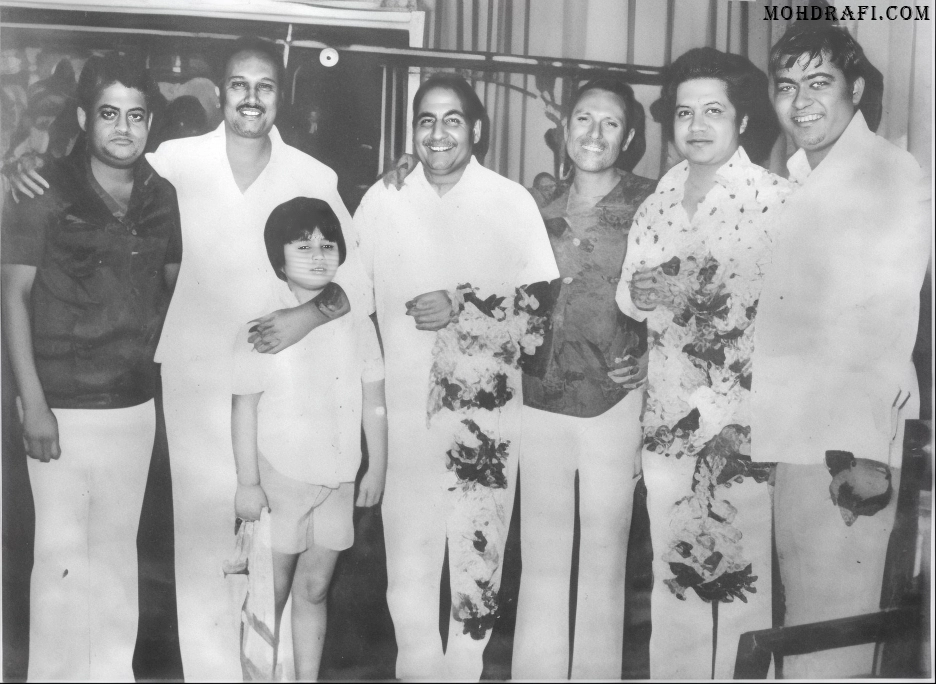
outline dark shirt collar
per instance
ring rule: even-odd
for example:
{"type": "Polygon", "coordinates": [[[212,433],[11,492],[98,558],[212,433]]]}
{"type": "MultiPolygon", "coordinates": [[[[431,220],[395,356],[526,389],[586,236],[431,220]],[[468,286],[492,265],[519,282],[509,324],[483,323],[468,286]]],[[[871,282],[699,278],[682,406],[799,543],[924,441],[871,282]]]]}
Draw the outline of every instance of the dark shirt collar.
{"type": "MultiPolygon", "coordinates": [[[[615,206],[629,201],[625,186],[625,180],[631,175],[621,169],[613,169],[620,179],[610,192],[597,202],[595,206],[615,206]]],[[[565,217],[572,186],[571,182],[558,197],[544,207],[541,211],[543,220],[565,217]]]]}
{"type": "Polygon", "coordinates": [[[155,172],[142,154],[134,166],[134,181],[130,199],[125,212],[120,205],[101,185],[95,177],[91,168],[90,156],[85,149],[76,149],[70,156],[70,160],[74,165],[75,172],[80,174],[85,180],[89,189],[101,200],[110,214],[123,223],[131,212],[141,202],[146,189],[155,172]]]}

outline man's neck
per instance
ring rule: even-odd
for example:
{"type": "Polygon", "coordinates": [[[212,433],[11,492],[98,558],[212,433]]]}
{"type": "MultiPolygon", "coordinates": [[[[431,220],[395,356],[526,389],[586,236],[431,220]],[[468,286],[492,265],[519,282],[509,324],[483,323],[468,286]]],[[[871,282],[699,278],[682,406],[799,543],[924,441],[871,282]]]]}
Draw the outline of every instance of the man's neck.
{"type": "Polygon", "coordinates": [[[811,170],[814,170],[828,155],[831,151],[834,145],[819,150],[813,151],[805,150],[805,156],[811,170]]]}
{"type": "Polygon", "coordinates": [[[611,192],[620,181],[620,177],[617,171],[612,167],[599,171],[584,171],[579,168],[576,168],[573,181],[573,186],[576,193],[585,196],[604,196],[611,192]]]}
{"type": "Polygon", "coordinates": [[[258,138],[247,138],[237,135],[226,128],[226,154],[235,179],[241,192],[245,192],[265,168],[271,157],[272,141],[269,135],[258,138]]]}
{"type": "Polygon", "coordinates": [[[109,192],[114,188],[121,188],[133,182],[135,164],[132,166],[124,168],[115,168],[104,163],[95,157],[90,156],[90,167],[95,179],[103,188],[109,192]]]}
{"type": "Polygon", "coordinates": [[[462,177],[467,166],[461,168],[460,170],[442,175],[434,174],[428,166],[423,165],[425,176],[430,185],[437,193],[440,197],[445,195],[449,191],[459,182],[462,177]]]}

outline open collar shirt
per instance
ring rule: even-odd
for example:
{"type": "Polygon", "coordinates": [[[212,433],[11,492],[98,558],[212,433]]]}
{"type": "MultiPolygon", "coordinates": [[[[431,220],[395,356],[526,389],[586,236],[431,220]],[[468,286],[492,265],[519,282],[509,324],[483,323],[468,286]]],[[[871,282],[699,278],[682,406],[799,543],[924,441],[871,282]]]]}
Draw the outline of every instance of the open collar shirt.
{"type": "Polygon", "coordinates": [[[645,327],[618,311],[615,294],[626,252],[631,223],[639,206],[654,190],[656,182],[618,170],[620,180],[610,192],[593,204],[573,202],[571,186],[541,211],[560,273],[560,280],[552,286],[558,291],[544,343],[537,351],[537,365],[542,364],[542,374],[530,372],[524,374],[524,404],[541,410],[580,417],[592,417],[602,414],[623,399],[629,391],[606,375],[619,357],[640,353],[645,342],[645,327]]]}
{"type": "MultiPolygon", "coordinates": [[[[374,325],[369,318],[347,315],[315,329],[295,344],[276,354],[257,353],[248,341],[249,330],[246,324],[239,333],[234,351],[232,390],[234,394],[251,394],[262,392],[257,411],[257,446],[264,458],[281,474],[298,481],[337,488],[341,482],[353,482],[360,466],[361,456],[362,384],[383,380],[383,361],[374,325]]],[[[278,280],[270,285],[275,295],[269,304],[272,310],[298,306],[300,302],[285,282],[278,280]]]]}
{"type": "Polygon", "coordinates": [[[339,218],[347,247],[347,256],[334,279],[346,292],[356,315],[367,314],[356,234],[349,214],[337,191],[337,174],[322,163],[283,142],[275,126],[271,131],[272,152],[266,167],[244,193],[239,189],[227,158],[224,122],[215,130],[199,137],[167,141],[147,157],[155,168],[177,188],[185,254],[155,359],[162,363],[185,368],[188,373],[210,383],[230,383],[232,350],[237,332],[249,320],[271,312],[266,308],[271,298],[271,283],[278,282],[268,258],[263,235],[266,222],[274,207],[296,197],[312,197],[326,201],[339,218]]]}
{"type": "Polygon", "coordinates": [[[823,161],[812,170],[802,149],[787,162],[797,187],[781,214],[779,235],[765,279],[758,312],[753,361],[752,458],[798,464],[823,464],[826,450],[850,450],[855,456],[888,462],[903,403],[916,406],[918,389],[910,358],[918,327],[919,295],[930,251],[930,187],[914,157],[870,131],[862,114],[858,112],[823,161]]]}
{"type": "MultiPolygon", "coordinates": [[[[354,218],[360,232],[362,260],[375,304],[385,354],[388,410],[414,412],[423,428],[435,334],[417,330],[413,318],[406,315],[406,303],[420,294],[440,290],[451,291],[465,282],[480,289],[483,297],[490,293],[512,295],[517,286],[555,279],[559,275],[536,202],[523,187],[482,166],[473,156],[458,183],[441,197],[429,183],[421,164],[407,177],[402,189],[386,188],[380,181],[367,192],[354,218]]],[[[391,440],[395,430],[391,424],[391,440]]]]}
{"type": "Polygon", "coordinates": [[[7,202],[3,212],[2,263],[35,266],[37,270],[31,294],[33,346],[37,372],[50,407],[102,409],[130,407],[147,401],[154,396],[157,371],[153,358],[170,295],[162,267],[180,262],[182,245],[176,191],[143,159],[135,166],[133,191],[125,210],[95,180],[83,147],[43,171],[51,185],[43,195],[17,203],[7,202]]]}

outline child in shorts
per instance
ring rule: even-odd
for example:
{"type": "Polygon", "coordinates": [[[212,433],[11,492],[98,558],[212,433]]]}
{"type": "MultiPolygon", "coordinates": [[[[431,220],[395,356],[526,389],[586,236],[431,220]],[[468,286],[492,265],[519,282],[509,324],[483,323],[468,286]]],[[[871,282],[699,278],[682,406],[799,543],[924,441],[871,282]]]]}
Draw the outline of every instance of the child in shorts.
{"type": "MultiPolygon", "coordinates": [[[[276,354],[256,354],[247,340],[249,325],[242,329],[235,344],[232,409],[232,437],[238,480],[235,502],[236,515],[245,520],[258,520],[263,507],[270,510],[277,640],[285,602],[292,591],[292,626],[296,676],[301,680],[317,679],[326,629],[327,593],[339,552],[353,545],[354,481],[361,462],[361,426],[366,437],[369,460],[356,500],[356,506],[373,506],[380,500],[386,479],[387,433],[382,356],[373,322],[360,312],[352,312],[312,331],[296,344],[276,354]]],[[[315,297],[332,280],[347,251],[338,218],[325,201],[299,197],[278,206],[267,219],[264,236],[268,255],[279,280],[274,285],[275,308],[298,306],[315,297]]]]}

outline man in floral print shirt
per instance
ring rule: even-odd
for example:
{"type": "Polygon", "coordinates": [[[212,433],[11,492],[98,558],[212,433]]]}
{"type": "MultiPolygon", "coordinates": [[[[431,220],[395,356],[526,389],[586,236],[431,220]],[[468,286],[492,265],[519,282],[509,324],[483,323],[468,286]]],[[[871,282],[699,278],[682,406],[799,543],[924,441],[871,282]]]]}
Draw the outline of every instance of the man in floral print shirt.
{"type": "Polygon", "coordinates": [[[521,520],[523,566],[513,658],[514,678],[566,678],[569,663],[568,602],[575,506],[575,476],[579,477],[581,529],[573,678],[620,678],[622,657],[624,596],[622,591],[635,478],[639,473],[640,419],[645,371],[646,327],[621,313],[614,301],[633,216],[644,199],[653,192],[656,183],[615,167],[625,149],[643,142],[643,112],[627,85],[608,79],[596,79],[580,87],[571,110],[565,146],[574,165],[573,182],[541,211],[561,276],[551,285],[554,302],[544,345],[524,371],[521,520]]]}

